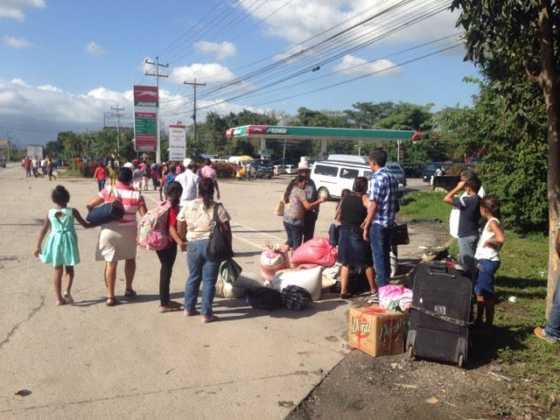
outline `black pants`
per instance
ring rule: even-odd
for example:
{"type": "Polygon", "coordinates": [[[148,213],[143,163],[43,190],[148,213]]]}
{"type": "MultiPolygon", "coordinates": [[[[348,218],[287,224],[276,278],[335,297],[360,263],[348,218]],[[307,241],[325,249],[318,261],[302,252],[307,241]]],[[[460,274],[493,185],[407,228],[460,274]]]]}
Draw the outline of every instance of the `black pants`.
{"type": "Polygon", "coordinates": [[[167,306],[170,301],[170,282],[172,274],[173,267],[177,254],[177,246],[174,242],[171,246],[163,250],[157,252],[161,264],[160,273],[160,304],[163,306],[167,306]]]}
{"type": "Polygon", "coordinates": [[[307,211],[304,215],[303,238],[303,242],[306,242],[314,237],[315,227],[318,217],[318,213],[313,211],[307,211]]]}

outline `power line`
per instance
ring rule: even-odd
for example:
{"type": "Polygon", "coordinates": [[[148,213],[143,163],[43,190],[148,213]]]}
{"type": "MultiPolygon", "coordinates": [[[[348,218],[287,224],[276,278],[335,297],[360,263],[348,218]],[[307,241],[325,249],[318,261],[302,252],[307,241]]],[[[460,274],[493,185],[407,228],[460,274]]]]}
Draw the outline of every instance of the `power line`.
{"type": "MultiPolygon", "coordinates": [[[[432,9],[420,15],[416,16],[405,22],[391,29],[372,38],[366,37],[366,39],[358,44],[345,49],[340,49],[332,52],[335,54],[321,60],[317,60],[314,58],[303,63],[304,67],[288,75],[284,75],[285,72],[281,73],[275,72],[284,76],[280,79],[269,83],[252,90],[262,89],[273,86],[320,68],[325,65],[330,63],[348,54],[370,45],[395,33],[403,30],[412,25],[427,19],[447,9],[446,7],[444,8],[432,9]]],[[[238,91],[237,95],[245,95],[244,91],[238,91]]],[[[205,98],[209,96],[209,94],[205,96],[205,98]]]]}
{"type": "MultiPolygon", "coordinates": [[[[223,103],[227,102],[246,96],[251,93],[260,90],[265,89],[284,82],[299,76],[308,72],[309,71],[309,67],[304,69],[288,75],[280,79],[255,88],[244,93],[239,93],[221,101],[218,103],[223,103]]],[[[347,53],[347,51],[343,51],[342,53],[338,53],[337,55],[324,60],[321,63],[321,65],[331,62],[347,53]]],[[[351,49],[353,52],[354,48],[351,49]]]]}
{"type": "MultiPolygon", "coordinates": [[[[300,57],[308,53],[316,54],[333,48],[337,48],[338,44],[333,43],[339,38],[343,39],[347,34],[365,24],[413,2],[415,0],[401,0],[399,2],[377,12],[340,31],[340,25],[336,25],[325,30],[309,38],[298,45],[302,46],[314,39],[327,34],[334,30],[338,30],[336,33],[309,46],[294,52],[263,67],[250,72],[237,78],[227,82],[209,91],[202,93],[206,97],[232,86],[235,87],[239,84],[250,79],[263,77],[267,74],[285,65],[289,65],[300,57]]],[[[360,14],[356,14],[342,22],[347,23],[353,21],[360,14]]],[[[372,7],[363,10],[371,10],[372,7]]],[[[294,47],[287,51],[293,51],[294,47]]]]}
{"type": "MultiPolygon", "coordinates": [[[[460,42],[445,48],[442,48],[427,54],[407,60],[389,67],[384,68],[377,71],[342,81],[334,84],[322,86],[318,88],[300,93],[276,99],[266,102],[256,104],[255,106],[260,106],[283,101],[331,89],[369,77],[378,74],[393,70],[425,59],[437,55],[441,54],[463,45],[464,43],[460,42]]],[[[206,109],[215,106],[215,104],[200,107],[199,109],[206,109]]]]}

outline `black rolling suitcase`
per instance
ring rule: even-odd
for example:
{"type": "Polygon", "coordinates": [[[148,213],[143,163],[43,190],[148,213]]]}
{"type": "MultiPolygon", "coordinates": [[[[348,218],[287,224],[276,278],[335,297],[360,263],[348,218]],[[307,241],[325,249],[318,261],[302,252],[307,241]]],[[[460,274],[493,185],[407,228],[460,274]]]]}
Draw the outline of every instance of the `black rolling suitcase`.
{"type": "Polygon", "coordinates": [[[416,357],[455,363],[461,367],[468,361],[469,353],[469,329],[471,317],[472,282],[464,273],[453,268],[448,268],[446,263],[422,263],[417,266],[414,276],[413,295],[413,302],[410,314],[410,327],[407,338],[407,352],[412,359],[416,357]]]}

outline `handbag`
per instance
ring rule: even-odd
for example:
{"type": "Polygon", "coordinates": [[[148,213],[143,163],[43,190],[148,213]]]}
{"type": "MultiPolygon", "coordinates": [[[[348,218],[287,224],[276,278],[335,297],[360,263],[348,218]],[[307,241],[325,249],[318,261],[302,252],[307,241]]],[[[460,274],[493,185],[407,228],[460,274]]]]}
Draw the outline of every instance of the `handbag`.
{"type": "MultiPolygon", "coordinates": [[[[87,213],[86,220],[95,226],[97,226],[121,220],[125,213],[124,207],[121,201],[116,198],[111,202],[106,203],[92,209],[87,213]]],[[[110,191],[110,197],[113,192],[112,188],[110,191]]]]}
{"type": "Polygon", "coordinates": [[[328,231],[329,241],[330,245],[335,247],[338,246],[339,238],[340,225],[334,224],[336,223],[331,223],[331,224],[328,231]]]}
{"type": "Polygon", "coordinates": [[[207,253],[208,259],[214,262],[219,262],[233,258],[234,254],[232,248],[230,236],[226,231],[224,224],[219,220],[217,208],[219,204],[214,204],[213,215],[214,227],[211,233],[207,249],[207,253]]]}
{"type": "Polygon", "coordinates": [[[397,245],[408,245],[410,242],[408,231],[408,227],[406,223],[401,225],[394,225],[391,231],[391,244],[396,246],[397,245]]]}
{"type": "Polygon", "coordinates": [[[282,199],[278,204],[275,210],[274,214],[278,216],[282,216],[284,215],[285,207],[285,203],[282,199]]]}

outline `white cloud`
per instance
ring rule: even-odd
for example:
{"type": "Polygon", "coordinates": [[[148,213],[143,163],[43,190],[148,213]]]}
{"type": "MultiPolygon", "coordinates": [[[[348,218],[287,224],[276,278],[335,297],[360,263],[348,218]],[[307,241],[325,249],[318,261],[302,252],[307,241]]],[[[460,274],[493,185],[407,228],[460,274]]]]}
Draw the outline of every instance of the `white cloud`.
{"type": "MultiPolygon", "coordinates": [[[[22,131],[14,130],[12,134],[16,142],[21,145],[45,142],[54,139],[59,131],[68,130],[82,131],[88,129],[102,128],[104,112],[117,105],[124,107],[123,120],[132,121],[133,109],[133,90],[118,91],[109,89],[102,86],[92,89],[85,93],[79,94],[70,93],[50,84],[32,86],[20,79],[14,79],[10,81],[0,81],[0,126],[11,128],[22,128],[22,131]]],[[[160,89],[161,102],[160,117],[164,125],[181,120],[187,124],[191,123],[192,105],[190,97],[171,93],[165,89],[160,89]]],[[[202,121],[208,111],[213,111],[223,114],[240,111],[245,108],[256,110],[252,108],[230,103],[225,103],[201,111],[199,116],[202,121]]],[[[214,103],[202,100],[200,106],[210,105],[214,103]]]]}
{"type": "Polygon", "coordinates": [[[14,36],[4,36],[1,40],[4,45],[10,47],[10,48],[19,49],[27,48],[31,46],[30,42],[23,38],[19,38],[14,36]]]}
{"type": "Polygon", "coordinates": [[[174,82],[181,84],[185,81],[191,81],[195,79],[202,83],[216,83],[229,81],[235,78],[235,75],[226,67],[217,63],[195,63],[188,66],[182,66],[173,68],[169,77],[174,82]]]}
{"type": "Polygon", "coordinates": [[[90,41],[86,46],[86,50],[90,55],[95,56],[100,56],[106,53],[105,49],[93,41],[90,41]]]}
{"type": "Polygon", "coordinates": [[[205,54],[212,55],[219,60],[223,60],[227,58],[235,55],[237,51],[236,47],[233,43],[225,41],[220,43],[211,42],[207,41],[199,41],[194,44],[195,49],[200,52],[205,54]]]}
{"type": "Polygon", "coordinates": [[[2,18],[13,19],[17,21],[22,22],[25,18],[25,13],[26,9],[37,8],[43,8],[47,6],[45,0],[0,0],[0,19],[2,18]]]}
{"type": "Polygon", "coordinates": [[[386,59],[382,59],[371,62],[362,58],[351,55],[345,55],[339,64],[336,65],[334,69],[342,74],[355,76],[371,74],[382,72],[378,75],[386,75],[398,73],[398,68],[390,68],[396,65],[395,63],[386,59]]]}
{"type": "MultiPolygon", "coordinates": [[[[263,21],[269,35],[281,38],[293,43],[299,43],[330,28],[335,27],[333,31],[312,40],[311,43],[315,43],[340,30],[358,22],[399,2],[399,0],[374,1],[366,0],[293,0],[288,7],[282,7],[286,0],[269,0],[261,7],[253,8],[254,0],[240,0],[240,6],[257,20],[263,21]],[[269,17],[273,11],[274,15],[269,17]]],[[[453,13],[446,11],[427,20],[392,35],[391,40],[396,41],[426,40],[456,32],[455,25],[457,17],[457,12],[453,13]]],[[[420,4],[401,7],[361,26],[359,30],[350,33],[361,35],[371,31],[370,37],[383,32],[389,28],[403,23],[411,17],[426,11],[427,7],[420,4]]],[[[439,4],[435,0],[433,4],[439,4]]]]}

